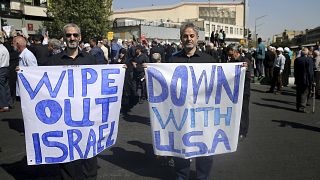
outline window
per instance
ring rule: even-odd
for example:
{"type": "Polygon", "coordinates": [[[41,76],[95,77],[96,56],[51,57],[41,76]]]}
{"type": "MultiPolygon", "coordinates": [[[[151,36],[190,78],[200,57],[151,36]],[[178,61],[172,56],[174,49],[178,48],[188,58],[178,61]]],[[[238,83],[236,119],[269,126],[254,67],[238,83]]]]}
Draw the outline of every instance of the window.
{"type": "Polygon", "coordinates": [[[244,29],[240,28],[240,35],[243,35],[243,30],[244,29]]]}
{"type": "Polygon", "coordinates": [[[230,28],[226,27],[225,28],[225,33],[228,34],[229,33],[228,29],[230,28]]]}
{"type": "Polygon", "coordinates": [[[212,31],[215,31],[215,25],[212,25],[212,31]]]}
{"type": "Polygon", "coordinates": [[[206,24],[205,29],[206,32],[210,32],[210,24],[206,24]]]}
{"type": "Polygon", "coordinates": [[[220,30],[221,26],[219,24],[217,27],[218,32],[220,30]]]}
{"type": "Polygon", "coordinates": [[[230,27],[230,34],[233,34],[233,27],[230,27]]]}
{"type": "Polygon", "coordinates": [[[47,7],[47,0],[24,0],[24,4],[26,5],[35,6],[47,7]]]}

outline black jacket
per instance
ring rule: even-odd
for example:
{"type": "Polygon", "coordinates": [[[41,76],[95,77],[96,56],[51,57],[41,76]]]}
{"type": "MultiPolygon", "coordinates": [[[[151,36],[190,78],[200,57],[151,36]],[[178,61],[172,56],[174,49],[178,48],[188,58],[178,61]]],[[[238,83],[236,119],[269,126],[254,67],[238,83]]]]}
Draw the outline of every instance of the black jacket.
{"type": "Polygon", "coordinates": [[[183,50],[179,51],[172,56],[169,60],[170,63],[217,63],[218,61],[218,59],[216,59],[208,54],[207,53],[203,53],[201,52],[197,49],[193,56],[189,57],[187,56],[185,51],[183,50]]]}
{"type": "Polygon", "coordinates": [[[297,58],[294,62],[294,70],[295,84],[298,86],[308,86],[312,84],[314,75],[313,67],[313,60],[310,58],[305,56],[297,58]]]}

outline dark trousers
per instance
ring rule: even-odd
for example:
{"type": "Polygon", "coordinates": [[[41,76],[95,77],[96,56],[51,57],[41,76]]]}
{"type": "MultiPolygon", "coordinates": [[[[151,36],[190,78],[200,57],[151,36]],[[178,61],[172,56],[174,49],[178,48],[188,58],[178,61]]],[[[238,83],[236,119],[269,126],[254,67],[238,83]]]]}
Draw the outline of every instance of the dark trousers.
{"type": "Polygon", "coordinates": [[[289,71],[290,73],[289,69],[286,69],[286,66],[282,74],[282,85],[284,86],[288,86],[289,82],[289,75],[290,77],[289,71]]]}
{"type": "Polygon", "coordinates": [[[145,99],[147,98],[147,94],[146,81],[144,80],[141,81],[141,79],[136,79],[136,90],[138,91],[136,91],[140,97],[140,98],[145,99]],[[140,93],[138,93],[138,92],[140,88],[140,93]]]}
{"type": "Polygon", "coordinates": [[[256,65],[257,75],[258,77],[263,75],[263,60],[265,59],[258,59],[257,57],[256,61],[256,65]]]}
{"type": "MultiPolygon", "coordinates": [[[[196,162],[196,179],[199,180],[209,180],[210,171],[212,167],[213,161],[213,156],[208,156],[206,157],[199,157],[195,158],[196,162]]],[[[190,173],[190,159],[184,159],[176,157],[174,157],[175,171],[176,176],[176,180],[187,180],[190,173]]]]}
{"type": "Polygon", "coordinates": [[[12,106],[12,101],[11,97],[10,90],[8,82],[8,69],[7,67],[4,67],[0,68],[0,108],[3,107],[7,107],[12,106]]]}
{"type": "Polygon", "coordinates": [[[63,180],[96,180],[97,178],[97,157],[92,157],[94,158],[86,159],[81,159],[66,163],[60,164],[60,168],[61,176],[63,180]]]}
{"type": "Polygon", "coordinates": [[[269,67],[265,66],[265,77],[269,79],[267,80],[271,80],[273,76],[273,67],[269,67]]]}
{"type": "Polygon", "coordinates": [[[273,93],[275,86],[277,86],[277,90],[280,91],[281,91],[281,88],[282,84],[281,79],[280,68],[278,67],[274,67],[273,71],[273,75],[271,83],[270,91],[272,91],[273,93]]]}
{"type": "Polygon", "coordinates": [[[248,95],[244,95],[243,100],[242,110],[240,126],[240,130],[239,134],[242,135],[246,136],[248,132],[249,124],[249,106],[250,96],[248,95]]]}
{"type": "Polygon", "coordinates": [[[316,98],[320,98],[320,71],[315,71],[315,79],[316,87],[315,94],[316,98]]]}
{"type": "Polygon", "coordinates": [[[308,97],[310,90],[308,86],[306,85],[297,85],[296,88],[296,106],[297,110],[304,110],[306,107],[308,99],[308,97]]]}

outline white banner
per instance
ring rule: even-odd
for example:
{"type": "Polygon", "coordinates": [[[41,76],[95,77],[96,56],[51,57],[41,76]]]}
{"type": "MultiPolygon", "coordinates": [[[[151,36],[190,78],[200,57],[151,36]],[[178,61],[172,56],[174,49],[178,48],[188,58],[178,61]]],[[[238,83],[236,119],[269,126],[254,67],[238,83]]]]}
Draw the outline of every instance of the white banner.
{"type": "Polygon", "coordinates": [[[120,65],[88,65],[84,66],[71,66],[29,67],[22,67],[18,74],[22,109],[25,128],[25,135],[28,165],[62,163],[80,159],[85,159],[93,157],[107,148],[115,144],[118,130],[118,125],[124,79],[125,69],[120,65]]]}
{"type": "Polygon", "coordinates": [[[146,72],[149,103],[151,124],[152,128],[153,144],[154,151],[156,155],[181,157],[186,159],[194,157],[207,156],[224,153],[234,152],[237,148],[240,120],[242,105],[243,93],[245,74],[245,68],[240,67],[242,63],[204,64],[197,63],[179,64],[160,64],[149,64],[146,72]]]}
{"type": "Polygon", "coordinates": [[[10,37],[11,35],[11,31],[13,31],[13,26],[3,26],[2,28],[6,34],[7,37],[10,37]]]}

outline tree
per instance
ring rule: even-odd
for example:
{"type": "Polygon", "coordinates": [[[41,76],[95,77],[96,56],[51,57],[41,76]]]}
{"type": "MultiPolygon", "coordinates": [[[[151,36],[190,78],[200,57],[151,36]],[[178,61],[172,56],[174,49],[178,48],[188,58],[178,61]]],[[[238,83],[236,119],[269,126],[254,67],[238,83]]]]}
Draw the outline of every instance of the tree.
{"type": "Polygon", "coordinates": [[[63,26],[68,23],[74,23],[78,25],[81,29],[82,39],[87,39],[93,37],[100,37],[105,36],[106,32],[110,29],[110,24],[108,20],[112,13],[111,8],[112,4],[112,0],[85,0],[81,1],[73,0],[52,0],[49,5],[47,9],[47,16],[52,20],[44,22],[44,27],[46,27],[49,33],[49,37],[61,38],[63,34],[63,26]]]}

